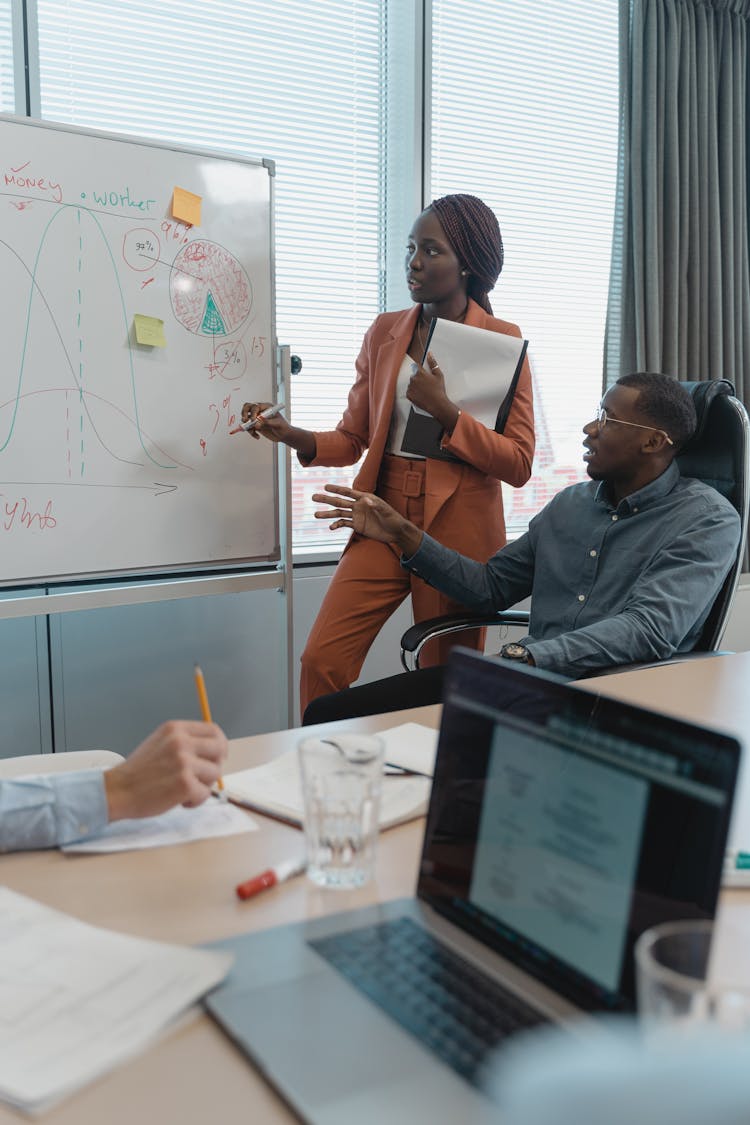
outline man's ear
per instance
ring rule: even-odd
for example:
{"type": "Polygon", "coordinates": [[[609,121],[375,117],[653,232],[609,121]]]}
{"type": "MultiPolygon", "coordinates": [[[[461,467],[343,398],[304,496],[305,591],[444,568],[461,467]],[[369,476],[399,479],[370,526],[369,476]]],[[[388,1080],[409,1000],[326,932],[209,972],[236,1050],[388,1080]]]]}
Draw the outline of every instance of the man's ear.
{"type": "Polygon", "coordinates": [[[672,448],[666,437],[661,431],[653,431],[646,439],[642,446],[642,451],[647,455],[654,455],[663,454],[672,448]]]}

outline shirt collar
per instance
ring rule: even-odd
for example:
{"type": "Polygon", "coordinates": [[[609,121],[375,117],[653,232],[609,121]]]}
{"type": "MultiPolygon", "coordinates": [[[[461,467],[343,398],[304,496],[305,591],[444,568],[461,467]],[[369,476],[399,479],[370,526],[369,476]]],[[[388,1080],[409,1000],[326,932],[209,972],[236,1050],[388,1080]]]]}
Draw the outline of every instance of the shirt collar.
{"type": "Polygon", "coordinates": [[[674,459],[664,472],[654,480],[642,488],[622,499],[616,508],[607,481],[601,481],[597,488],[595,496],[596,501],[605,505],[610,509],[614,509],[620,514],[629,514],[637,512],[653,504],[672,491],[680,479],[680,471],[674,459]]]}

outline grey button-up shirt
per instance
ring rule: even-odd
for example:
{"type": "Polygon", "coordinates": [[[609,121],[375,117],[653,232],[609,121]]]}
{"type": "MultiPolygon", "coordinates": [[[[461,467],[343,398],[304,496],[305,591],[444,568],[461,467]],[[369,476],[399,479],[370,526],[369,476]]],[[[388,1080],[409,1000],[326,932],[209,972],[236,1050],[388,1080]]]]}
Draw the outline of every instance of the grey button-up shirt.
{"type": "Polygon", "coordinates": [[[587,482],[565,488],[530,522],[528,532],[482,565],[446,548],[425,534],[418,551],[402,564],[466,607],[484,611],[504,610],[531,594],[530,634],[524,641],[538,666],[573,678],[602,667],[658,660],[692,650],[722,582],[736,554],[740,530],[739,518],[733,506],[714,489],[692,478],[682,478],[675,462],[659,477],[615,506],[605,483],[587,482]]]}
{"type": "Polygon", "coordinates": [[[93,834],[108,824],[108,811],[102,769],[91,769],[50,775],[0,780],[0,851],[53,847],[93,834]]]}

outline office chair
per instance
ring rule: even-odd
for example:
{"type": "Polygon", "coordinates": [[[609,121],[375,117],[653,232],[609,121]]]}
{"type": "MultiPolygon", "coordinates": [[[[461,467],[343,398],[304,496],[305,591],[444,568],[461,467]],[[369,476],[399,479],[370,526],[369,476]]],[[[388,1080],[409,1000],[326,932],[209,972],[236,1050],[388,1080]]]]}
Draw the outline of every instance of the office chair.
{"type": "Polygon", "coordinates": [[[75,751],[60,753],[45,753],[32,755],[9,757],[0,760],[0,780],[33,775],[43,775],[98,768],[107,769],[119,764],[125,760],[122,755],[106,750],[93,750],[89,751],[75,751]]]}
{"type": "MultiPolygon", "coordinates": [[[[677,655],[659,663],[668,663],[718,652],[731,609],[741,570],[747,533],[750,489],[750,426],[745,408],[734,395],[734,386],[725,379],[696,382],[681,382],[693,397],[697,418],[696,433],[676,458],[682,476],[697,478],[714,487],[734,505],[741,519],[741,532],[737,555],[707,618],[699,641],[691,653],[677,655]]],[[[433,638],[472,627],[504,625],[528,628],[529,611],[511,609],[490,614],[468,611],[430,619],[411,626],[401,637],[401,663],[408,672],[419,668],[419,655],[425,644],[433,638]]],[[[600,675],[626,670],[623,666],[596,672],[600,675]]],[[[643,665],[627,665],[631,669],[643,665]]]]}

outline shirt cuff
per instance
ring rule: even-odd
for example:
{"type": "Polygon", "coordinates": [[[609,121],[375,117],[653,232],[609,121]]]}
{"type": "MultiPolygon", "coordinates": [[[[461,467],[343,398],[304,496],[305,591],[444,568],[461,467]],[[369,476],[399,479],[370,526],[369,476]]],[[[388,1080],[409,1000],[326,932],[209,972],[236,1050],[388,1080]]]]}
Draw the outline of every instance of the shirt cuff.
{"type": "Polygon", "coordinates": [[[101,768],[54,775],[56,820],[57,824],[57,843],[64,844],[94,835],[103,829],[109,822],[108,807],[104,782],[104,772],[101,768]]]}
{"type": "Polygon", "coordinates": [[[401,555],[400,560],[402,566],[420,577],[424,577],[419,567],[431,569],[441,561],[440,552],[445,550],[424,531],[421,542],[415,553],[409,557],[401,555]]]}

